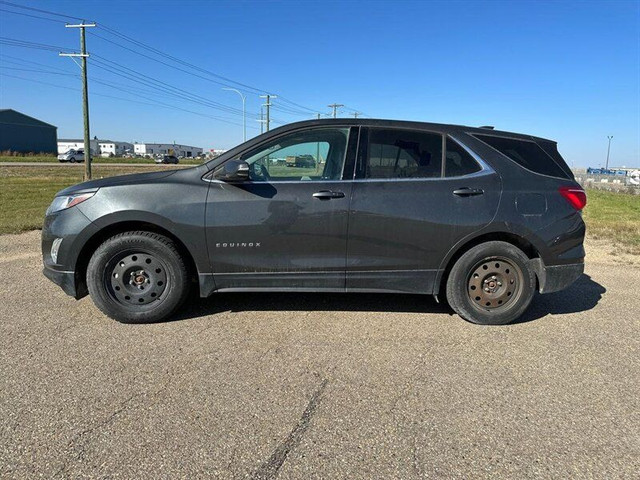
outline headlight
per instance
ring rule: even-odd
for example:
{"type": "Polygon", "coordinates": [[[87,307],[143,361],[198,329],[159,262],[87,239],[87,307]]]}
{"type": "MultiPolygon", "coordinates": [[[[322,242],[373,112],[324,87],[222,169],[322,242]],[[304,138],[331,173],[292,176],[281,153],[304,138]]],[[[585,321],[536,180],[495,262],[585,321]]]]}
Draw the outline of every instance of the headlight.
{"type": "Polygon", "coordinates": [[[81,203],[87,200],[97,193],[94,191],[92,192],[88,192],[80,193],[76,194],[66,195],[55,197],[53,201],[47,210],[45,215],[47,215],[72,207],[81,203]]]}

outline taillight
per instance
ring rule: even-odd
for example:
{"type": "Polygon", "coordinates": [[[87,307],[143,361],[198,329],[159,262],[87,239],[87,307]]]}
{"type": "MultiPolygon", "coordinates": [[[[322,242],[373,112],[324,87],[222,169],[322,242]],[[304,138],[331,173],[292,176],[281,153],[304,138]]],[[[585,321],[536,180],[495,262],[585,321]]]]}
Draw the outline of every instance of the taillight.
{"type": "Polygon", "coordinates": [[[585,207],[587,203],[587,199],[586,194],[584,190],[580,188],[565,186],[559,187],[559,192],[577,211],[581,210],[585,207]]]}

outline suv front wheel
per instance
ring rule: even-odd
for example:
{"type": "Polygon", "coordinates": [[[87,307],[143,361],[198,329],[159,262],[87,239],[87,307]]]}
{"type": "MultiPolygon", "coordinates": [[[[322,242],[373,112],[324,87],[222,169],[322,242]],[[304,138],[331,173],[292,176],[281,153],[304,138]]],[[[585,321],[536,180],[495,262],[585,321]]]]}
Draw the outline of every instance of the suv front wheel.
{"type": "Polygon", "coordinates": [[[110,238],[100,245],[91,258],[87,270],[87,286],[92,299],[101,311],[110,317],[123,323],[147,323],[160,321],[172,315],[187,298],[189,284],[188,273],[183,259],[175,245],[169,238],[155,233],[142,231],[120,233],[110,238]]]}
{"type": "Polygon", "coordinates": [[[535,274],[529,265],[529,259],[521,250],[509,243],[498,241],[491,241],[472,248],[461,256],[453,266],[446,284],[446,298],[453,310],[463,318],[473,323],[485,325],[504,325],[517,319],[526,311],[534,296],[536,283],[535,274]]]}

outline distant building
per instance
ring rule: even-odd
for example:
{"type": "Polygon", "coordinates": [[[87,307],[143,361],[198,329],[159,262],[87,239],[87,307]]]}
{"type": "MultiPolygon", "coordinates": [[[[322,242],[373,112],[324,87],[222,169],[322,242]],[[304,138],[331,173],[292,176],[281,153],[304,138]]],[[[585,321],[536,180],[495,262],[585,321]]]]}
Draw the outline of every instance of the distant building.
{"type": "Polygon", "coordinates": [[[100,155],[104,157],[115,156],[121,156],[128,152],[133,153],[133,144],[128,142],[115,141],[107,140],[98,140],[100,155]]]}
{"type": "MultiPolygon", "coordinates": [[[[133,144],[128,142],[105,140],[93,138],[90,142],[91,150],[94,155],[97,152],[101,157],[121,156],[128,152],[133,152],[133,144]]],[[[84,148],[84,139],[60,139],[58,142],[58,153],[61,154],[66,152],[71,149],[75,149],[84,148]]]]}
{"type": "Polygon", "coordinates": [[[172,155],[184,157],[195,157],[203,153],[203,148],[177,144],[147,143],[135,143],[133,146],[135,155],[149,155],[153,156],[158,155],[172,155]]]}
{"type": "Polygon", "coordinates": [[[211,149],[209,150],[211,158],[212,157],[215,158],[227,152],[227,150],[225,149],[211,149]]]}
{"type": "Polygon", "coordinates": [[[37,119],[11,109],[0,109],[0,151],[11,151],[25,153],[56,153],[57,131],[57,127],[37,119]]]}
{"type": "MultiPolygon", "coordinates": [[[[62,154],[72,149],[75,150],[84,148],[84,139],[60,139],[57,143],[58,154],[62,154]]],[[[90,145],[91,153],[94,154],[99,151],[99,147],[97,138],[90,140],[90,145]]]]}

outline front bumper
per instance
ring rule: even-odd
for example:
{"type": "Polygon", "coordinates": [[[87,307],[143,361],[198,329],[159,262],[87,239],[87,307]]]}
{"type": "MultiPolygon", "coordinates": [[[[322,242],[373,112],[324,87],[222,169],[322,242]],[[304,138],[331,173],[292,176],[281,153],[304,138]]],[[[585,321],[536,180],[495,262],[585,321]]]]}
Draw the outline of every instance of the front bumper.
{"type": "Polygon", "coordinates": [[[75,273],[72,271],[62,271],[53,269],[49,266],[45,265],[43,269],[43,274],[50,280],[57,285],[60,286],[65,293],[77,299],[81,298],[85,295],[79,295],[76,286],[75,273]]]}
{"type": "Polygon", "coordinates": [[[565,289],[575,282],[584,272],[584,262],[564,265],[545,266],[541,259],[538,258],[531,261],[539,282],[539,292],[542,294],[556,292],[565,289]]]}
{"type": "Polygon", "coordinates": [[[46,277],[62,288],[65,293],[77,299],[81,298],[87,294],[84,278],[80,278],[78,271],[78,257],[81,253],[83,247],[91,236],[97,232],[97,228],[76,206],[45,216],[42,232],[42,245],[43,272],[46,277]],[[53,243],[57,239],[62,239],[55,262],[51,255],[51,250],[53,243]]]}

